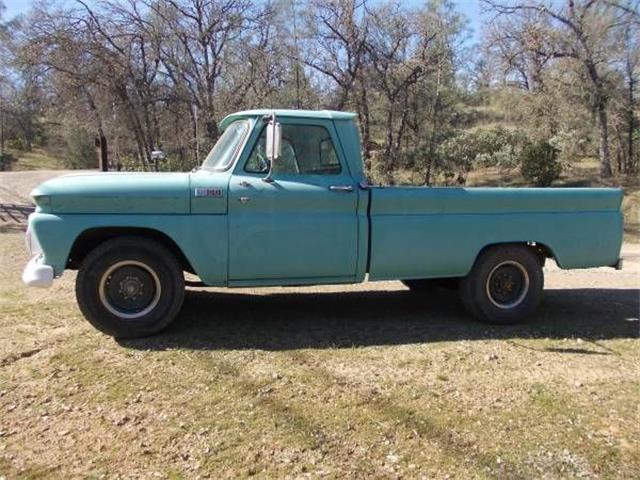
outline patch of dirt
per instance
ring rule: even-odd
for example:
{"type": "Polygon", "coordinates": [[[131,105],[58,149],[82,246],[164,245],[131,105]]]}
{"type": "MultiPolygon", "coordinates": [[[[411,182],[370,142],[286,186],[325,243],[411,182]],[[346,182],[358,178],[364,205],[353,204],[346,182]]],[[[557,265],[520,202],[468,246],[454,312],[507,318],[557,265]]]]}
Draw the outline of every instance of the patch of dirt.
{"type": "Polygon", "coordinates": [[[0,172],[0,233],[8,233],[26,230],[28,215],[34,211],[34,206],[29,194],[37,185],[51,178],[66,174],[82,172],[77,170],[38,170],[34,171],[20,171],[0,172]]]}
{"type": "Polygon", "coordinates": [[[27,203],[30,201],[29,194],[36,186],[45,181],[52,178],[63,175],[84,172],[81,170],[36,170],[34,171],[18,171],[0,172],[0,203],[27,203]]]}

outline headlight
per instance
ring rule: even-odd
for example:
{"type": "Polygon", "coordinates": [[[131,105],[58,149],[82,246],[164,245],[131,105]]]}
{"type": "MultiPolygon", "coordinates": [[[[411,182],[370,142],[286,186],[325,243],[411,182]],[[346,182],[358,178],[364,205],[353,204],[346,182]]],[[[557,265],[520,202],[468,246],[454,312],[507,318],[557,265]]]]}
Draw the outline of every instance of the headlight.
{"type": "Polygon", "coordinates": [[[35,195],[33,197],[35,204],[39,207],[49,207],[51,204],[51,196],[49,195],[35,195]]]}

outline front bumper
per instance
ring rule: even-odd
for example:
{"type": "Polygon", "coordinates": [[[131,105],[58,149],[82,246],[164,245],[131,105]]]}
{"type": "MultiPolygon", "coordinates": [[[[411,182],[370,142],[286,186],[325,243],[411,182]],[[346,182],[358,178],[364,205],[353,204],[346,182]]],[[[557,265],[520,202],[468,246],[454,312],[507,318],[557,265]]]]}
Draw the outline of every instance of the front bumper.
{"type": "Polygon", "coordinates": [[[54,275],[54,271],[52,267],[43,263],[43,255],[34,255],[26,266],[23,272],[22,277],[23,282],[29,286],[35,287],[46,288],[52,286],[54,275]]]}

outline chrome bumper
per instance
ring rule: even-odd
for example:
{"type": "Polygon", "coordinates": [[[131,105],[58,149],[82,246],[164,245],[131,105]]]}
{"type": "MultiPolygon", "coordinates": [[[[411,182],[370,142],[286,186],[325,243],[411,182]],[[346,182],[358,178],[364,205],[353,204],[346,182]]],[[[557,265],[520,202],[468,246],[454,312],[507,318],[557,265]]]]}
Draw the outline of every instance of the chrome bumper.
{"type": "Polygon", "coordinates": [[[37,255],[32,257],[26,266],[23,272],[22,277],[23,282],[29,286],[35,287],[46,288],[51,286],[53,282],[54,274],[53,268],[50,266],[42,263],[43,258],[42,255],[37,255]]]}

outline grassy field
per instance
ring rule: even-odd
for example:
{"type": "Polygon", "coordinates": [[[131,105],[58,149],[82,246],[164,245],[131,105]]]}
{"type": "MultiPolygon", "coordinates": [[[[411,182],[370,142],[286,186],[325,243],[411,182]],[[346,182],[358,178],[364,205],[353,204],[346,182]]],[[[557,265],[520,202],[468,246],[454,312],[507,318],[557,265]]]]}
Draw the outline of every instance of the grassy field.
{"type": "MultiPolygon", "coordinates": [[[[224,478],[237,477],[280,478],[640,478],[640,350],[639,327],[640,244],[624,244],[625,268],[621,273],[608,268],[565,272],[547,263],[545,300],[539,312],[526,325],[504,327],[488,326],[469,320],[451,292],[440,291],[422,297],[411,294],[398,282],[370,283],[356,286],[222,290],[189,288],[181,316],[165,333],[148,339],[118,342],[93,330],[79,313],[73,295],[75,274],[68,272],[47,291],[23,288],[19,275],[27,259],[22,237],[23,221],[0,224],[0,478],[224,478]]],[[[15,172],[0,175],[0,185],[12,192],[12,203],[24,197],[41,172],[33,172],[34,179],[19,182],[15,172]]]]}
{"type": "Polygon", "coordinates": [[[64,168],[60,159],[45,150],[37,148],[34,148],[32,152],[13,150],[9,149],[8,153],[12,155],[16,160],[11,165],[10,170],[15,171],[48,170],[60,169],[64,168]]]}

